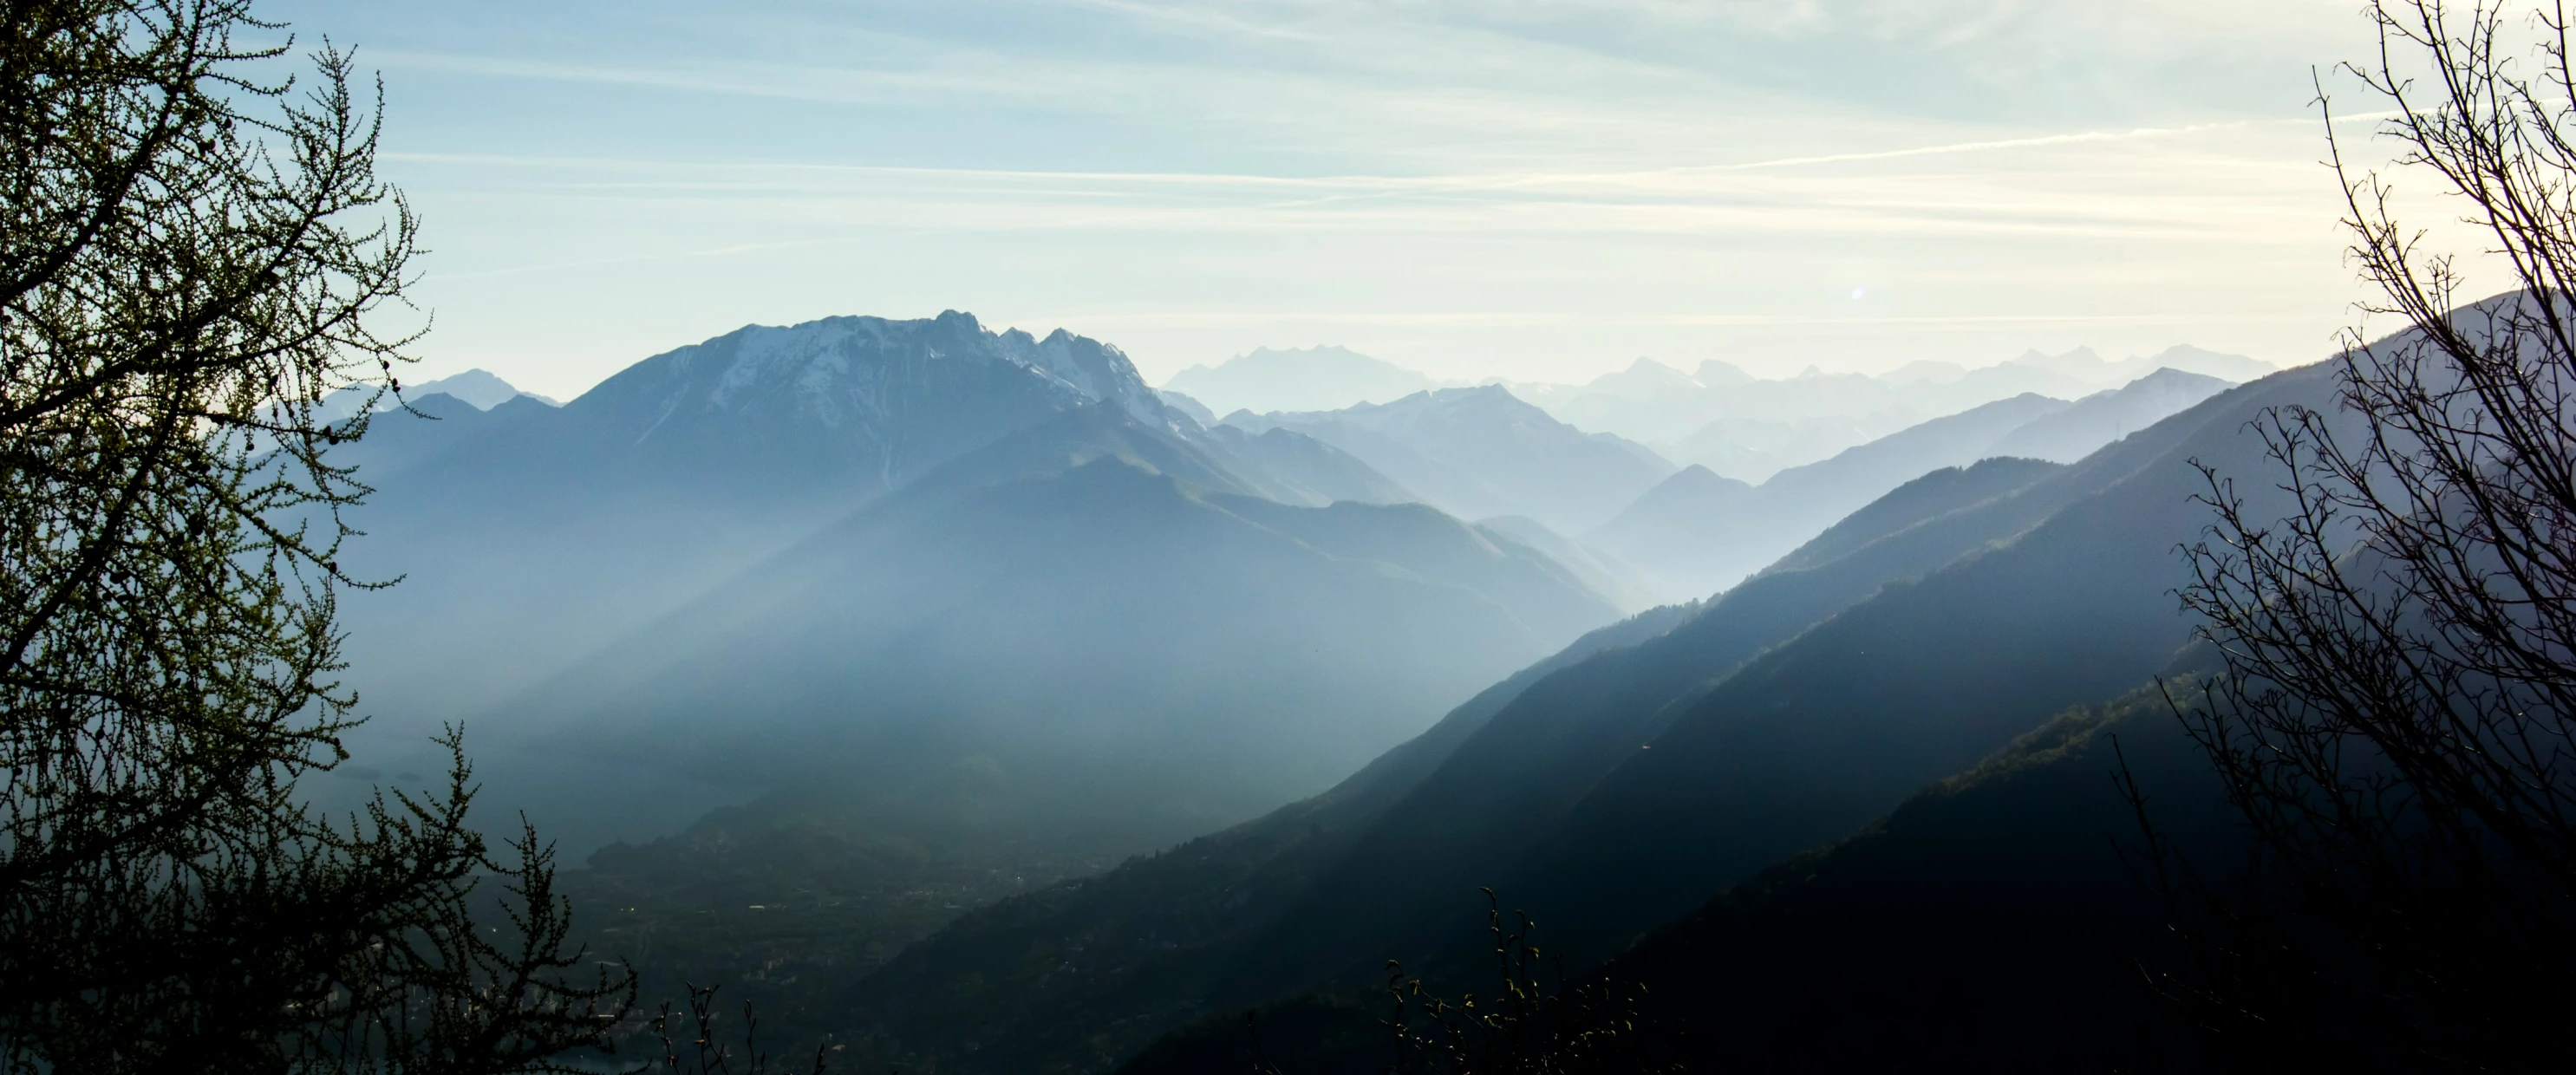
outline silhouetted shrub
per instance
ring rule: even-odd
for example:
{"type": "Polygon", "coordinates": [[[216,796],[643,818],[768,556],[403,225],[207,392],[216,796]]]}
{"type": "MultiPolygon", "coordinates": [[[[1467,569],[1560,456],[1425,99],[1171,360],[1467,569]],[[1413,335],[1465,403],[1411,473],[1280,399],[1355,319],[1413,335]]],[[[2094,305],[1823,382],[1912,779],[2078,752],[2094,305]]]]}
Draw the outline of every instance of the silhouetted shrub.
{"type": "Polygon", "coordinates": [[[1386,993],[1394,1008],[1385,1022],[1393,1035],[1395,1056],[1389,1071],[1440,1075],[1563,1075],[1657,1070],[1651,1032],[1639,1021],[1641,987],[1588,978],[1568,980],[1561,960],[1547,960],[1531,941],[1536,923],[1516,911],[1508,927],[1495,893],[1488,887],[1488,930],[1493,943],[1493,989],[1481,996],[1469,992],[1452,1001],[1434,993],[1389,960],[1386,993]]]}

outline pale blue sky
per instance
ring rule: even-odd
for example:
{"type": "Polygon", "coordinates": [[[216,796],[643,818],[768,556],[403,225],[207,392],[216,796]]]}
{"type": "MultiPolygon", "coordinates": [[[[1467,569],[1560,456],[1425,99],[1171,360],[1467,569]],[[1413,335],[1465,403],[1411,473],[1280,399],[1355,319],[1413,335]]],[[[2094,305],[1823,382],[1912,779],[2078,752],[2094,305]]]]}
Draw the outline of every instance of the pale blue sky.
{"type": "Polygon", "coordinates": [[[568,398],[637,358],[738,327],[852,313],[923,317],[952,307],[1040,333],[1059,326],[1122,345],[1152,379],[1259,346],[1342,343],[1447,378],[1580,379],[1647,355],[1684,367],[1718,357],[1760,372],[1886,368],[1918,357],[1989,362],[2030,347],[2142,352],[2183,340],[2287,363],[2322,356],[2356,292],[2340,253],[2308,72],[2367,43],[2355,0],[1772,0],[1191,0],[892,0],[747,4],[303,1],[267,5],[305,37],[350,43],[387,82],[387,168],[427,218],[424,301],[439,319],[416,378],[482,365],[530,389],[568,398]]]}

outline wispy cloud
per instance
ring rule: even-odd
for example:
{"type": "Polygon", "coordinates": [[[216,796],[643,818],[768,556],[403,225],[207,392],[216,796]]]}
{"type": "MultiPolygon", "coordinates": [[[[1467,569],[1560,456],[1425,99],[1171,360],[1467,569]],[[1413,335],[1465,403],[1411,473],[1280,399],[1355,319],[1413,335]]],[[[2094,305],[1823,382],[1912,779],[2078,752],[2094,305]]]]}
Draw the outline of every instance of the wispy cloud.
{"type": "MultiPolygon", "coordinates": [[[[1374,339],[1463,362],[1578,362],[1596,346],[1632,356],[1697,340],[1794,338],[1816,325],[1899,349],[1927,334],[2031,343],[2190,321],[2306,346],[2303,316],[2339,319],[2333,214],[2304,79],[2347,20],[2343,0],[2146,0],[2120,5],[1992,0],[896,0],[858,5],[768,0],[718,11],[673,0],[462,1],[463,13],[349,32],[394,79],[398,141],[384,163],[429,215],[437,252],[426,264],[447,347],[487,365],[523,353],[605,374],[628,358],[748,321],[905,310],[1070,311],[1152,365],[1159,353],[1198,359],[1295,337],[1374,339]]],[[[560,393],[581,387],[569,374],[532,380],[560,393]]]]}
{"type": "MultiPolygon", "coordinates": [[[[1533,171],[1420,175],[1275,175],[1258,173],[1048,170],[822,163],[787,161],[726,161],[419,152],[388,152],[386,160],[541,171],[616,172],[665,176],[743,174],[785,177],[769,181],[778,189],[804,189],[813,177],[834,176],[962,180],[1063,187],[1107,185],[1157,188],[1272,189],[1328,191],[1458,193],[1558,187],[1607,186],[1671,188],[1696,177],[1747,171],[1978,154],[2147,139],[2180,138],[2208,132],[2241,131],[2261,126],[2305,126],[2309,121],[2234,121],[2155,127],[2079,131],[1852,152],[1613,171],[1533,171]]],[[[756,189],[763,181],[705,182],[712,189],[756,189]]],[[[659,182],[600,183],[595,186],[682,186],[684,181],[673,178],[659,182]]],[[[2388,112],[2339,118],[2344,123],[2366,122],[2387,116],[2388,112]]]]}
{"type": "Polygon", "coordinates": [[[1116,14],[1158,26],[1246,38],[1318,42],[1329,40],[1329,36],[1278,25],[1261,23],[1214,6],[1139,2],[1135,0],[1071,0],[1073,5],[1116,14]]]}
{"type": "Polygon", "coordinates": [[[863,104],[883,101],[889,91],[926,89],[954,93],[995,90],[992,81],[963,76],[854,67],[830,68],[721,64],[619,65],[558,58],[529,58],[471,54],[377,49],[366,52],[367,63],[391,70],[427,71],[505,79],[533,80],[651,88],[731,96],[796,100],[828,104],[863,104]]]}

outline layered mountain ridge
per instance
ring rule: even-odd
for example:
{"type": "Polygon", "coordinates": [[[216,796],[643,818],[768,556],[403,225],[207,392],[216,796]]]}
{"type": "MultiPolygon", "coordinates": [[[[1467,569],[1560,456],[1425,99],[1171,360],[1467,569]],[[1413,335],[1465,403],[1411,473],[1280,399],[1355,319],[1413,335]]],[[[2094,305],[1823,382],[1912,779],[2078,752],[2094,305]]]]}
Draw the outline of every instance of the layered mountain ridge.
{"type": "Polygon", "coordinates": [[[1286,349],[1259,348],[1215,366],[1195,365],[1174,375],[1163,387],[1185,394],[1219,414],[1245,409],[1289,411],[1333,410],[1364,403],[1384,403],[1438,386],[1430,377],[1336,345],[1286,349]]]}
{"type": "Polygon", "coordinates": [[[1580,532],[1608,517],[1674,468],[1644,446],[1612,435],[1586,433],[1521,400],[1501,386],[1424,390],[1384,404],[1362,404],[1336,411],[1256,414],[1237,410],[1222,422],[1255,434],[1284,429],[1304,434],[1364,461],[1441,509],[1469,518],[1503,515],[1530,516],[1562,532],[1580,532]]]}
{"type": "Polygon", "coordinates": [[[1067,334],[996,332],[953,312],[916,322],[854,317],[740,331],[646,359],[561,408],[515,397],[487,410],[439,393],[379,414],[345,457],[378,492],[351,520],[369,532],[345,561],[363,575],[404,581],[344,600],[355,686],[374,720],[350,741],[354,777],[434,771],[426,739],[442,722],[464,719],[488,803],[526,812],[577,858],[604,844],[595,868],[566,878],[587,905],[620,908],[596,922],[602,946],[653,936],[647,975],[748,959],[702,916],[775,905],[760,934],[788,966],[867,967],[964,908],[1075,875],[1315,793],[1493,681],[1621,614],[1581,576],[1511,534],[1449,517],[1353,456],[1293,430],[1207,429],[1145,387],[1117,349],[1067,334]]]}
{"type": "Polygon", "coordinates": [[[2223,393],[2068,465],[2000,459],[1907,482],[1711,603],[1653,614],[1510,679],[1454,713],[1399,765],[1372,767],[1333,794],[1081,885],[1013,901],[967,917],[853,988],[850,1006],[909,1054],[974,1072],[1030,1065],[1109,1066],[1196,1012],[1226,1011],[1315,988],[1364,993],[1388,957],[1435,975],[1470,972],[1481,951],[1475,887],[1489,884],[1548,924],[1552,949],[1595,960],[1791,854],[1848,835],[1922,788],[2037,729],[2067,707],[2112,698],[2166,667],[2189,635],[2168,596],[2182,569],[2171,550],[2198,530],[2192,460],[2250,468],[2261,454],[2240,429],[2262,407],[2325,401],[2331,380],[2312,367],[2223,393]],[[962,979],[1021,982],[1026,1009],[978,1028],[974,1056],[942,1051],[945,1003],[962,979]],[[1141,937],[1146,955],[1086,959],[1092,969],[1043,986],[1001,972],[1038,951],[1124,952],[1141,937]],[[1177,913],[1200,905],[1238,908],[1224,919],[1177,913]]]}
{"type": "MultiPolygon", "coordinates": [[[[1542,919],[1576,971],[1610,957],[1682,995],[1673,970],[1803,900],[1773,867],[1825,844],[1834,894],[1800,927],[1819,937],[1867,911],[1888,843],[1849,839],[1879,817],[1951,817],[1916,797],[2000,751],[2036,759],[1992,770],[2064,780],[2100,740],[2051,717],[2133,688],[2172,664],[2189,628],[2173,611],[2174,545],[2196,533],[2192,461],[2248,466],[2242,423],[2259,408],[2328,398],[2315,369],[2239,387],[2170,367],[2073,401],[2025,392],[1918,423],[1752,485],[1565,422],[1498,385],[1432,390],[1329,412],[1234,413],[1213,424],[1145,385],[1115,347],[1063,333],[995,332],[955,312],[913,322],[854,317],[740,331],[648,358],[561,408],[513,397],[489,407],[439,393],[382,416],[350,456],[379,487],[361,572],[410,575],[405,587],[352,597],[362,689],[392,716],[354,746],[364,766],[411,765],[385,738],[467,714],[491,792],[580,849],[607,844],[569,884],[604,915],[602,945],[643,945],[648,978],[700,963],[748,969],[782,1028],[847,1035],[863,1060],[956,1071],[1112,1070],[1170,1031],[1294,997],[1366,993],[1388,958],[1447,982],[1485,956],[1473,889],[1489,884],[1542,919]],[[1644,562],[1703,599],[1619,619],[1628,572],[1644,562]]],[[[1631,395],[1762,384],[1718,364],[1691,377],[1641,363],[1616,388],[1631,395]]],[[[1986,375],[2080,382],[2089,352],[1986,375]]],[[[1992,387],[1918,368],[1919,383],[1992,387]]]]}
{"type": "MultiPolygon", "coordinates": [[[[1679,465],[1700,464],[1723,476],[1751,483],[1923,422],[2026,393],[2070,400],[2128,384],[2164,368],[2237,383],[2274,373],[2274,366],[2246,357],[2178,344],[2155,354],[2110,360],[2083,346],[2053,355],[2034,350],[1996,364],[1973,368],[1945,361],[1916,361],[1882,374],[1829,374],[1812,367],[1793,377],[1758,378],[1725,361],[1709,358],[1689,372],[1645,357],[1579,385],[1489,380],[1572,426],[1624,437],[1679,465]]],[[[1280,351],[1261,349],[1215,367],[1192,367],[1165,386],[1183,392],[1213,392],[1223,400],[1212,413],[1328,410],[1363,402],[1384,404],[1412,392],[1437,388],[1428,377],[1342,348],[1280,351]]]]}
{"type": "Polygon", "coordinates": [[[2229,387],[2219,378],[2162,368],[2125,385],[2069,401],[2026,393],[1935,418],[1839,452],[1826,460],[1782,470],[1756,486],[1721,477],[1703,468],[1682,471],[1650,490],[1618,516],[1583,536],[1586,541],[1649,573],[1668,597],[1714,594],[1786,554],[1833,523],[1928,470],[1966,466],[1981,459],[2020,456],[2068,464],[2229,387]]]}

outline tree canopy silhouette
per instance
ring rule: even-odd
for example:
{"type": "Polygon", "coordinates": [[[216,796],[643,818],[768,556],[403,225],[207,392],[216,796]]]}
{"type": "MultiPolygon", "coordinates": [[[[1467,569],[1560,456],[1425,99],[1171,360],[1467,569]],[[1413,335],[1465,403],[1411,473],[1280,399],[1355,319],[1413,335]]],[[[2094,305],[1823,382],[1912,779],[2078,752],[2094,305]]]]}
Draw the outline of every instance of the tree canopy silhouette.
{"type": "Polygon", "coordinates": [[[328,449],[365,432],[365,418],[330,423],[321,400],[346,386],[398,392],[397,363],[416,334],[386,329],[410,281],[417,222],[401,195],[374,175],[380,108],[361,97],[349,54],[325,46],[299,85],[287,45],[244,45],[239,38],[279,36],[241,0],[11,0],[0,17],[0,403],[0,1018],[0,1065],[48,1070],[543,1070],[568,1048],[595,1043],[631,1001],[630,978],[588,964],[566,941],[566,905],[553,893],[551,851],[530,833],[498,850],[466,823],[473,787],[460,749],[445,787],[379,796],[356,816],[324,816],[296,798],[298,779],[340,764],[356,698],[339,689],[335,593],[362,584],[340,569],[341,511],[367,491],[328,449]]]}
{"type": "Polygon", "coordinates": [[[2215,526],[2190,553],[2196,576],[2182,600],[2202,618],[2221,670],[2177,712],[2219,775],[2256,848],[2248,872],[2182,919],[2206,965],[2172,981],[2227,1057],[2269,1067],[2287,1061],[2362,1067],[2524,1069],[2562,1052],[2556,1028],[2576,996],[2576,564],[2576,306],[2576,85],[2563,6],[2536,12],[2537,64],[2526,69],[2513,41],[2523,24],[2498,3],[2380,2],[2371,8],[2383,43],[2376,61],[2344,68],[2391,112],[2381,131],[2401,147],[2396,174],[2352,168],[2336,145],[2356,265],[2376,295],[2365,312],[2402,318],[2409,330],[2375,345],[2353,331],[2338,358],[2339,407],[2273,410],[2255,424],[2291,508],[2284,518],[2205,467],[2215,526]],[[2438,253],[2392,209],[2394,175],[2436,176],[2490,249],[2479,262],[2438,253]],[[2461,290],[2483,268],[2509,272],[2516,292],[2464,305],[2461,290]]]}

